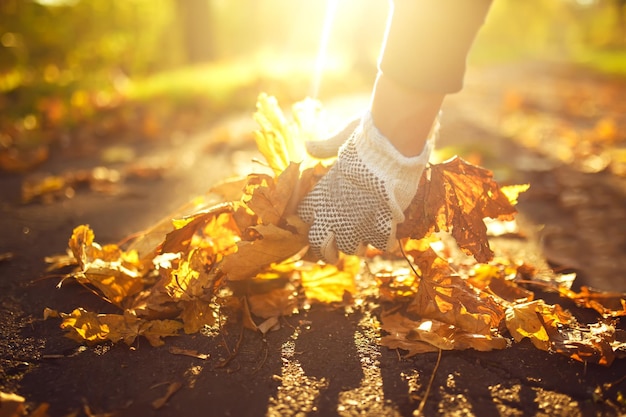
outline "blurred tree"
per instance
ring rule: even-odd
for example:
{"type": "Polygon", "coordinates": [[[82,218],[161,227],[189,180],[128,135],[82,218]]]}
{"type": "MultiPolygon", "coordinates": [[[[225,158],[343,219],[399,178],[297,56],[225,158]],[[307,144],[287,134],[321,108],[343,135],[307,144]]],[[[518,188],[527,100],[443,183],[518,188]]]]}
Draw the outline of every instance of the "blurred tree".
{"type": "Polygon", "coordinates": [[[40,80],[65,84],[77,79],[94,79],[114,69],[134,74],[145,73],[176,59],[175,53],[163,54],[162,42],[163,34],[168,27],[172,9],[170,0],[128,0],[117,2],[108,0],[68,1],[42,4],[33,0],[1,0],[0,5],[0,76],[6,77],[8,73],[20,72],[20,83],[30,83],[40,80]]]}
{"type": "Polygon", "coordinates": [[[626,0],[614,0],[613,2],[617,19],[616,40],[618,44],[622,46],[626,46],[626,0]]]}
{"type": "Polygon", "coordinates": [[[183,46],[186,57],[186,62],[190,64],[195,64],[205,62],[215,58],[216,53],[214,43],[214,39],[207,31],[207,27],[212,27],[211,18],[211,11],[208,0],[176,0],[176,9],[183,40],[183,46]]]}

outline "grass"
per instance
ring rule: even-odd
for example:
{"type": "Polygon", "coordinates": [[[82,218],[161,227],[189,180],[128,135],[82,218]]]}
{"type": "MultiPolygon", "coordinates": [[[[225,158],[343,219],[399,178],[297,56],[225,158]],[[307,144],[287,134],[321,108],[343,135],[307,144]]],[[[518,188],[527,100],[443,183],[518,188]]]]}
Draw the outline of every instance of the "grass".
{"type": "Polygon", "coordinates": [[[626,76],[626,45],[620,49],[585,49],[574,53],[572,60],[577,63],[581,64],[603,73],[626,76]]]}

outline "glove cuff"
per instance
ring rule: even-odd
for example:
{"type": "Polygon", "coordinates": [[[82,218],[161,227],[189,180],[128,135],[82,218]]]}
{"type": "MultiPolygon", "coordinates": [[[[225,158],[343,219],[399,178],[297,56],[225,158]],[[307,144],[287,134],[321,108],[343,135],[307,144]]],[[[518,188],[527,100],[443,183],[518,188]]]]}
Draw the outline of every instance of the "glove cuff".
{"type": "Polygon", "coordinates": [[[367,168],[385,183],[385,187],[390,199],[389,203],[394,219],[398,224],[404,221],[404,211],[409,205],[416,193],[424,169],[427,164],[433,149],[438,131],[439,123],[438,118],[434,123],[420,155],[413,157],[407,157],[401,154],[382,133],[378,130],[374,124],[371,112],[367,111],[363,117],[360,126],[361,134],[354,136],[356,142],[355,146],[357,153],[367,168]]]}

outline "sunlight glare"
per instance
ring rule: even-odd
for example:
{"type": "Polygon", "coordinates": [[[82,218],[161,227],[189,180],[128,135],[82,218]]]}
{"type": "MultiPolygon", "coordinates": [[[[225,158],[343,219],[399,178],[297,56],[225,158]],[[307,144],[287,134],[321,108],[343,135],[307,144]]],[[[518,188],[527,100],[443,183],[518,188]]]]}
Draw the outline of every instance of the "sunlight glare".
{"type": "Polygon", "coordinates": [[[41,5],[46,6],[56,7],[67,6],[73,6],[79,1],[77,0],[35,0],[35,2],[41,5]]]}
{"type": "Polygon", "coordinates": [[[327,49],[337,8],[338,0],[327,0],[326,11],[323,23],[318,54],[316,59],[313,83],[311,97],[316,99],[318,97],[322,74],[326,61],[327,49]]]}

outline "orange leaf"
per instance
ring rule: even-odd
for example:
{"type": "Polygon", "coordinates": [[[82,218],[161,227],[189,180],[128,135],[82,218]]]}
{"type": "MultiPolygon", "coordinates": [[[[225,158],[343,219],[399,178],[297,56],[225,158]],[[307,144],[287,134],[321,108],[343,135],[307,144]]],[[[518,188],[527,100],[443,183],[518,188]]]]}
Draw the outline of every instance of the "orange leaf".
{"type": "Polygon", "coordinates": [[[595,290],[586,286],[582,286],[580,292],[576,292],[565,288],[558,288],[561,296],[566,297],[572,300],[579,306],[593,309],[602,315],[604,318],[626,316],[626,293],[602,291],[595,290]]]}
{"type": "Polygon", "coordinates": [[[382,329],[390,334],[382,338],[381,344],[390,348],[400,348],[409,351],[408,356],[424,352],[436,351],[440,349],[447,350],[462,350],[470,348],[482,351],[486,351],[505,348],[507,344],[504,338],[487,334],[476,334],[464,331],[453,325],[447,324],[436,320],[426,319],[414,321],[398,313],[394,314],[382,316],[382,329]]]}
{"type": "Polygon", "coordinates": [[[275,180],[267,176],[257,175],[252,177],[257,179],[252,181],[260,184],[254,188],[249,199],[246,203],[251,210],[258,216],[262,224],[270,224],[279,225],[298,182],[299,176],[299,165],[291,163],[275,180]]]}
{"type": "Polygon", "coordinates": [[[252,278],[258,273],[273,263],[278,263],[296,254],[309,244],[306,231],[307,226],[296,217],[292,217],[288,220],[294,226],[295,231],[286,230],[274,225],[260,225],[250,228],[259,235],[257,239],[250,241],[242,241],[237,244],[238,249],[236,253],[226,255],[220,265],[220,269],[228,276],[229,280],[235,281],[252,278]]]}
{"type": "Polygon", "coordinates": [[[249,294],[247,300],[249,306],[250,312],[256,316],[267,319],[272,317],[292,315],[298,306],[298,301],[296,295],[296,289],[292,284],[288,283],[280,288],[275,288],[265,292],[249,294]]]}
{"type": "Polygon", "coordinates": [[[79,342],[100,343],[107,340],[114,342],[118,342],[122,340],[129,345],[133,343],[139,332],[140,319],[128,314],[121,315],[117,314],[98,314],[79,308],[68,314],[60,314],[64,321],[60,324],[62,329],[69,331],[67,336],[79,342]]]}
{"type": "Polygon", "coordinates": [[[441,258],[427,245],[427,241],[410,240],[404,243],[405,252],[412,257],[422,274],[418,284],[416,295],[409,306],[408,311],[424,318],[435,319],[456,326],[465,331],[472,333],[488,335],[493,327],[497,327],[504,316],[503,308],[492,299],[489,295],[476,292],[466,281],[455,275],[453,270],[445,260],[441,258]]]}
{"type": "Polygon", "coordinates": [[[626,341],[618,340],[614,324],[610,322],[593,324],[586,326],[579,324],[569,312],[565,311],[558,305],[546,305],[542,299],[512,307],[507,310],[506,326],[517,342],[527,336],[536,347],[542,350],[552,350],[579,361],[596,363],[606,366],[610,366],[619,351],[626,347],[626,341]]]}
{"type": "Polygon", "coordinates": [[[234,205],[227,203],[220,204],[209,209],[194,214],[183,219],[174,221],[175,230],[167,234],[159,253],[170,253],[187,252],[188,248],[192,241],[192,239],[206,224],[224,214],[232,214],[234,211],[234,205]]]}
{"type": "Polygon", "coordinates": [[[140,334],[146,338],[152,346],[156,347],[164,344],[162,338],[170,336],[176,336],[178,332],[184,326],[181,322],[173,320],[152,320],[143,322],[140,327],[140,334]]]}
{"type": "Polygon", "coordinates": [[[186,334],[192,334],[201,330],[204,326],[209,325],[209,326],[214,324],[216,320],[216,307],[207,301],[202,299],[194,299],[188,301],[182,302],[182,311],[180,315],[184,325],[183,329],[186,334]]]}
{"type": "Polygon", "coordinates": [[[436,281],[424,278],[419,282],[418,291],[415,298],[409,306],[409,311],[422,317],[434,319],[456,326],[461,329],[472,333],[489,335],[492,328],[497,327],[504,315],[502,307],[493,301],[490,297],[478,294],[460,278],[455,276],[439,277],[436,281]]]}
{"type": "Polygon", "coordinates": [[[450,231],[462,250],[480,262],[488,262],[493,256],[487,238],[486,227],[483,220],[486,216],[503,220],[512,220],[516,211],[505,194],[499,188],[493,179],[490,171],[470,164],[457,157],[446,162],[431,166],[423,175],[417,193],[410,206],[405,212],[406,218],[404,223],[398,226],[397,237],[402,238],[408,237],[420,239],[435,231],[450,231]]]}
{"type": "Polygon", "coordinates": [[[107,245],[103,248],[94,241],[94,233],[88,226],[82,225],[75,228],[68,244],[80,266],[80,271],[72,275],[80,284],[93,286],[110,302],[121,307],[129,297],[137,293],[143,289],[143,283],[141,279],[143,266],[140,262],[135,252],[123,252],[115,245],[107,245]]]}
{"type": "Polygon", "coordinates": [[[541,350],[548,351],[550,346],[549,337],[546,330],[537,316],[538,310],[543,304],[542,299],[518,305],[508,309],[506,313],[506,325],[513,338],[518,342],[525,338],[529,338],[535,347],[541,350]]]}

